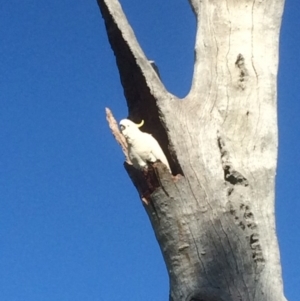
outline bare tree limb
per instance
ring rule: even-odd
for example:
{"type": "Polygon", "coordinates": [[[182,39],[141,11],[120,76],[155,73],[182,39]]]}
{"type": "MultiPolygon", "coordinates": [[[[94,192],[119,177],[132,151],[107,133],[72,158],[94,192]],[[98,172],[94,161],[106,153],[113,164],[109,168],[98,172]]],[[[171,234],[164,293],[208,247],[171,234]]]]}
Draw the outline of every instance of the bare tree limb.
{"type": "Polygon", "coordinates": [[[128,150],[127,143],[124,137],[121,133],[119,129],[118,124],[109,108],[107,108],[105,109],[106,113],[106,118],[113,135],[118,143],[120,145],[125,156],[125,161],[130,165],[132,165],[128,155],[128,150]]]}

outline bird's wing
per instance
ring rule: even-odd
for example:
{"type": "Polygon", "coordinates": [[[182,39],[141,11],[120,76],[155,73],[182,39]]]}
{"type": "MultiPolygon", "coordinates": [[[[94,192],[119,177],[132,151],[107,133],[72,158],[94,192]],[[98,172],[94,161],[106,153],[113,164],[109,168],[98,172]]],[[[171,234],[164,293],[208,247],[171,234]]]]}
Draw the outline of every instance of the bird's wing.
{"type": "Polygon", "coordinates": [[[170,167],[167,159],[164,153],[156,139],[151,135],[149,133],[147,138],[149,145],[149,149],[151,149],[151,152],[156,159],[157,160],[159,160],[167,166],[170,172],[170,167]]]}

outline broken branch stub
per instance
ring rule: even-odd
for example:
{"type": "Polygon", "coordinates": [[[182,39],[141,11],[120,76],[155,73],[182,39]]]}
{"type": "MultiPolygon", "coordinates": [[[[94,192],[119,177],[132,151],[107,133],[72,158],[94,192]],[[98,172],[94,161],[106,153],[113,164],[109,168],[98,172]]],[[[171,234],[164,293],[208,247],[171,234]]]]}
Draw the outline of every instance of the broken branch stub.
{"type": "Polygon", "coordinates": [[[118,124],[111,111],[109,108],[106,108],[106,119],[113,135],[118,144],[120,145],[124,155],[125,155],[125,160],[127,164],[132,165],[128,155],[127,144],[126,140],[119,130],[119,128],[118,124]]]}

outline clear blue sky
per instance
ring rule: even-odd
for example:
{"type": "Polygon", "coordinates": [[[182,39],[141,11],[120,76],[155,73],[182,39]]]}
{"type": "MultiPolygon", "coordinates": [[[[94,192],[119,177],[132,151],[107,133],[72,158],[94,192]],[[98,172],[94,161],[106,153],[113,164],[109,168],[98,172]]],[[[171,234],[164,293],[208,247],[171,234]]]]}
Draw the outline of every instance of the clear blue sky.
{"type": "MultiPolygon", "coordinates": [[[[119,119],[126,117],[127,110],[113,55],[107,40],[102,18],[95,0],[59,1],[31,0],[2,0],[0,6],[0,162],[0,301],[101,301],[105,300],[122,301],[167,301],[168,279],[163,260],[149,222],[135,190],[123,168],[123,156],[107,127],[104,110],[108,105],[119,119]]],[[[300,0],[287,0],[281,38],[279,93],[279,113],[280,141],[277,186],[277,226],[281,251],[286,295],[290,301],[298,301],[300,293],[300,218],[300,183],[299,179],[300,161],[299,89],[300,79],[300,0]]],[[[180,97],[188,92],[192,75],[195,22],[187,0],[122,0],[122,4],[141,44],[147,56],[157,62],[166,87],[180,97]]]]}

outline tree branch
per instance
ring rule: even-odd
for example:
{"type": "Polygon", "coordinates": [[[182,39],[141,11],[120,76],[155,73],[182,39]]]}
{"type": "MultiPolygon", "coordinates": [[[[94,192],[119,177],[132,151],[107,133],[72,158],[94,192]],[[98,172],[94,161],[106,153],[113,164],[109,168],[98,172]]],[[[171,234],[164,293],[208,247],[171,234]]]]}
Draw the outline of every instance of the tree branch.
{"type": "Polygon", "coordinates": [[[126,140],[122,134],[121,133],[118,126],[117,122],[114,117],[110,109],[108,108],[106,108],[106,118],[112,133],[119,145],[120,145],[123,152],[125,156],[125,161],[130,165],[132,165],[128,155],[128,149],[126,140]]]}
{"type": "Polygon", "coordinates": [[[134,121],[140,121],[140,119],[149,114],[145,113],[150,109],[155,110],[156,105],[155,103],[159,96],[168,93],[165,89],[158,75],[151,65],[151,61],[148,60],[136,39],[133,31],[129,24],[120,4],[117,0],[97,0],[103,17],[104,18],[109,40],[112,48],[115,54],[117,65],[119,69],[120,76],[128,106],[130,118],[134,121]]]}
{"type": "Polygon", "coordinates": [[[140,47],[132,30],[124,14],[120,4],[117,0],[98,0],[98,4],[105,22],[108,38],[115,55],[120,77],[128,107],[129,114],[128,118],[135,122],[145,121],[143,128],[144,131],[152,134],[160,144],[169,162],[173,174],[177,174],[182,173],[181,169],[165,128],[165,116],[160,115],[161,107],[167,108],[171,110],[171,102],[173,103],[176,98],[165,89],[160,79],[157,71],[153,65],[153,61],[149,61],[140,47]]]}

